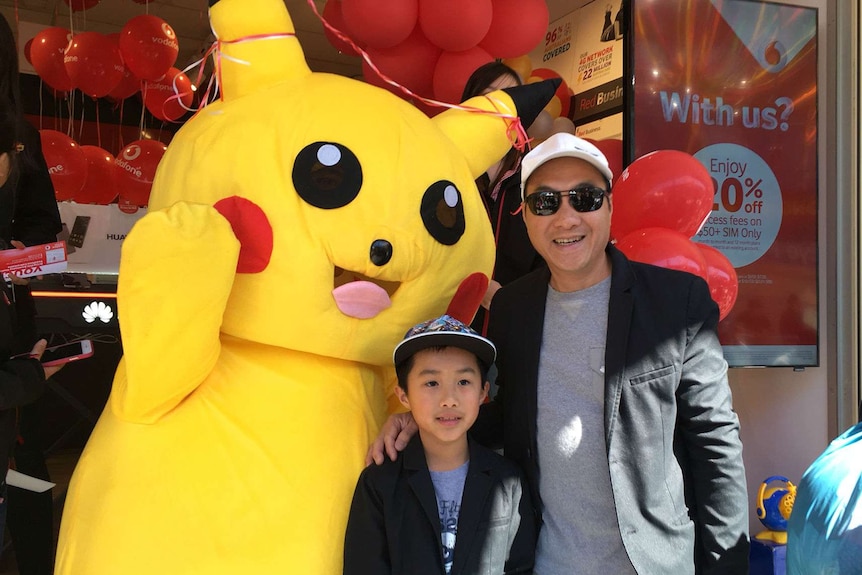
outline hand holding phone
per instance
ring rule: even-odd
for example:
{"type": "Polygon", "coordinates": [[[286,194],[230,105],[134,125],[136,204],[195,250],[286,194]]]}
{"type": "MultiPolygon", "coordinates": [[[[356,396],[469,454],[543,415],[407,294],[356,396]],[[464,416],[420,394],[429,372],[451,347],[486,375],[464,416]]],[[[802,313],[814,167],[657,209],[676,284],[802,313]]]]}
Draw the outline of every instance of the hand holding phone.
{"type": "Polygon", "coordinates": [[[57,346],[46,348],[42,354],[40,360],[43,366],[47,367],[60,365],[81,359],[87,358],[93,355],[93,340],[85,339],[74,342],[57,346]]]}

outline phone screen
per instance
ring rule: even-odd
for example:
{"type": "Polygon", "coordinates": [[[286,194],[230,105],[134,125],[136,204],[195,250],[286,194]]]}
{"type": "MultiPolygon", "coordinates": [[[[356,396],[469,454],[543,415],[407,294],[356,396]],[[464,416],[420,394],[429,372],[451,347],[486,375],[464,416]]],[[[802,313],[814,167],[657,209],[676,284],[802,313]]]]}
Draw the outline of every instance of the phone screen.
{"type": "Polygon", "coordinates": [[[93,353],[92,340],[82,340],[80,341],[71,343],[46,349],[41,358],[42,365],[53,365],[90,357],[93,353]]]}

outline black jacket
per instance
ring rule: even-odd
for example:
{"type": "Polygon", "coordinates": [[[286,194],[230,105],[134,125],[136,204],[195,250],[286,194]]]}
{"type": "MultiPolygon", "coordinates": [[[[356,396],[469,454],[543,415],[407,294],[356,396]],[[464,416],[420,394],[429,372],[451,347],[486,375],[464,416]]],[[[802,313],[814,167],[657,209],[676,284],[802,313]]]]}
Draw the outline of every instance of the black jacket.
{"type": "MultiPolygon", "coordinates": [[[[372,465],[363,471],[356,486],[345,538],[344,575],[444,575],[440,524],[436,496],[418,433],[394,463],[388,460],[380,466],[372,465]]],[[[532,572],[536,536],[534,510],[520,472],[513,463],[471,441],[469,468],[463,492],[451,575],[496,575],[532,572]]]]}
{"type": "MultiPolygon", "coordinates": [[[[538,268],[546,266],[543,258],[536,252],[529,239],[520,209],[521,205],[520,188],[520,171],[516,171],[510,176],[502,181],[496,200],[492,198],[488,189],[488,178],[487,174],[480,177],[477,184],[490,221],[495,238],[496,258],[492,278],[504,286],[538,268]]],[[[473,329],[482,334],[486,333],[489,312],[480,307],[471,325],[473,329]]]]}
{"type": "MultiPolygon", "coordinates": [[[[629,261],[618,249],[608,246],[612,267],[604,366],[605,382],[604,428],[611,482],[623,543],[638,574],[683,574],[738,575],[748,573],[748,502],[738,419],[733,410],[726,366],[716,332],[719,311],[702,279],[690,274],[629,261]]],[[[499,391],[494,401],[483,405],[471,432],[484,445],[504,444],[505,453],[524,468],[538,508],[540,463],[537,459],[537,386],[542,334],[550,271],[542,268],[498,291],[492,305],[492,319],[488,334],[498,349],[499,391]]]]}
{"type": "Polygon", "coordinates": [[[17,329],[15,310],[11,302],[11,294],[4,282],[0,278],[0,333],[0,474],[0,486],[5,480],[5,472],[11,450],[16,437],[16,408],[36,400],[44,392],[46,384],[43,368],[37,359],[11,359],[13,344],[17,329]]]}

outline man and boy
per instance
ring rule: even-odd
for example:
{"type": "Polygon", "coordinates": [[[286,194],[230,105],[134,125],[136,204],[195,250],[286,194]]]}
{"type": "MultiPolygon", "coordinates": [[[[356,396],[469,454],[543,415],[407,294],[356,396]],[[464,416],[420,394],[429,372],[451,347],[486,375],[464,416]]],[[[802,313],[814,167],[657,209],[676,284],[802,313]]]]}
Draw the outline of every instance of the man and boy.
{"type": "MultiPolygon", "coordinates": [[[[738,419],[733,410],[726,365],[717,336],[718,309],[701,277],[630,261],[610,243],[612,174],[606,158],[593,144],[564,132],[553,135],[526,155],[522,164],[523,216],[531,243],[548,265],[504,287],[493,298],[488,336],[498,349],[498,395],[482,407],[470,436],[488,447],[499,447],[524,470],[540,523],[534,571],[542,575],[579,573],[744,574],[748,572],[748,503],[738,419]]],[[[382,464],[386,453],[393,461],[415,433],[417,424],[409,413],[391,416],[369,451],[368,460],[382,464]]]]}

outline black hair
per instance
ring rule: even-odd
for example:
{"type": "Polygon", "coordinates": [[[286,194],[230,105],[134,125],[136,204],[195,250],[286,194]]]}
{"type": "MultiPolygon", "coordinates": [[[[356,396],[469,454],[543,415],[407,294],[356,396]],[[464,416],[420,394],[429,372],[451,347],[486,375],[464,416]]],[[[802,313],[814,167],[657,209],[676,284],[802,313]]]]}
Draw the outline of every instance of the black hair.
{"type": "Polygon", "coordinates": [[[522,80],[516,71],[502,62],[493,61],[483,65],[476,69],[468,79],[463,90],[461,100],[462,102],[470,98],[480,95],[493,84],[496,80],[502,76],[510,76],[516,83],[516,85],[522,85],[522,80]]]}
{"type": "MultiPolygon", "coordinates": [[[[415,353],[399,363],[395,365],[396,374],[399,387],[406,393],[407,389],[408,377],[415,363],[415,353]]],[[[479,357],[471,353],[476,359],[479,369],[479,373],[483,386],[487,379],[489,368],[479,357]]],[[[439,352],[453,346],[429,346],[428,349],[439,352]]]]}
{"type": "Polygon", "coordinates": [[[4,15],[0,14],[0,97],[8,101],[3,103],[11,106],[11,114],[18,123],[23,119],[23,112],[21,103],[17,46],[13,32],[4,15]]]}

